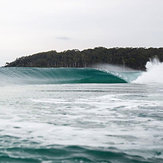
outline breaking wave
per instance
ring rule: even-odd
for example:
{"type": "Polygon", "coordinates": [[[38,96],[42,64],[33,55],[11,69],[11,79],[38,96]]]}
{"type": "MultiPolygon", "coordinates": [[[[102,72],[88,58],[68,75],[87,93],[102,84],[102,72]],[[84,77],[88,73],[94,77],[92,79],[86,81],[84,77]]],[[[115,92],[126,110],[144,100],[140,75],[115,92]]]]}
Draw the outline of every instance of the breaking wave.
{"type": "Polygon", "coordinates": [[[143,71],[135,71],[131,69],[127,68],[120,67],[112,65],[99,65],[95,67],[89,68],[30,68],[20,67],[4,68],[0,68],[0,85],[13,84],[61,84],[82,83],[135,83],[142,84],[159,83],[163,84],[163,74],[162,76],[163,68],[163,63],[161,63],[156,57],[155,59],[151,59],[146,65],[146,71],[142,72],[143,71]]]}
{"type": "Polygon", "coordinates": [[[128,83],[129,77],[130,76],[132,76],[132,74],[126,73],[125,72],[119,73],[108,72],[91,68],[18,68],[14,67],[16,68],[0,68],[0,83],[1,85],[10,84],[57,84],[78,83],[128,83]]]}
{"type": "Polygon", "coordinates": [[[155,58],[153,59],[151,59],[148,63],[147,61],[146,68],[146,72],[144,72],[133,82],[136,83],[147,84],[154,83],[163,84],[163,63],[160,62],[159,59],[155,58]]]}

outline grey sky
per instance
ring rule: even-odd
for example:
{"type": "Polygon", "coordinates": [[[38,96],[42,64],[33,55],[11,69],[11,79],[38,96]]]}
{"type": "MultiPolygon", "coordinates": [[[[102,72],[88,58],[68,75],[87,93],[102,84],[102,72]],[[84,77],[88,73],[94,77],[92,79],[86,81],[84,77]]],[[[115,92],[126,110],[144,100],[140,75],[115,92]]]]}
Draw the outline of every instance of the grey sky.
{"type": "Polygon", "coordinates": [[[54,49],[58,51],[69,49],[78,49],[91,48],[99,46],[112,47],[161,47],[163,44],[163,0],[0,0],[0,65],[4,65],[6,61],[11,61],[18,57],[31,54],[38,52],[51,50],[54,49]]]}

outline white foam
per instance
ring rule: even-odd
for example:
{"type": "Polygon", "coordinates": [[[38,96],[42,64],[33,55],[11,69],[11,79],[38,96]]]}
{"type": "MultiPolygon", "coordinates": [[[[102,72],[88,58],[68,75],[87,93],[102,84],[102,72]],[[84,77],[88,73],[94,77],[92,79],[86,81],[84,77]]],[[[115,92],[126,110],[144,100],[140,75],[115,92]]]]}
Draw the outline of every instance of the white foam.
{"type": "Polygon", "coordinates": [[[148,62],[147,61],[146,67],[147,71],[142,73],[134,82],[135,83],[139,83],[143,84],[150,83],[159,83],[163,84],[163,63],[162,63],[156,58],[154,59],[153,59],[148,62]]]}

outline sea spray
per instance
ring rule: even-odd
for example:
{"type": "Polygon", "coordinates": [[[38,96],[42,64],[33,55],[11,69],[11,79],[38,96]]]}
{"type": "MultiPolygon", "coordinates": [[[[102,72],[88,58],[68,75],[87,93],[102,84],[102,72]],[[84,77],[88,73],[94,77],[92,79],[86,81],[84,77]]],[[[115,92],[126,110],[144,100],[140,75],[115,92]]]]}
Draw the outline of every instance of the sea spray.
{"type": "Polygon", "coordinates": [[[160,62],[158,58],[153,58],[155,59],[150,59],[150,61],[146,63],[146,72],[144,72],[133,82],[136,83],[140,83],[144,84],[149,83],[158,83],[163,84],[163,63],[160,62]]]}
{"type": "Polygon", "coordinates": [[[135,70],[125,66],[120,65],[106,64],[95,64],[97,65],[93,65],[92,67],[98,70],[106,72],[109,74],[115,75],[116,76],[124,80],[128,83],[130,83],[138,78],[139,75],[140,77],[141,71],[135,70]]]}

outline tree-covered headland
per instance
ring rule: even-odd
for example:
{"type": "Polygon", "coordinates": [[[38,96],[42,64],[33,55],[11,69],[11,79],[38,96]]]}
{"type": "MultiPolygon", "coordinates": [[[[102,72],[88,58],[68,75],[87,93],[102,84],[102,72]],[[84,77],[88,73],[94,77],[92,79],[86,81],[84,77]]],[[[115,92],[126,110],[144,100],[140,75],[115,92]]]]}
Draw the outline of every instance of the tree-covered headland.
{"type": "Polygon", "coordinates": [[[74,49],[76,50],[69,50],[61,52],[52,51],[44,52],[39,53],[19,58],[14,61],[10,63],[7,63],[5,67],[88,67],[95,64],[103,64],[101,63],[109,64],[113,64],[126,66],[134,69],[141,70],[145,70],[145,66],[146,62],[150,60],[150,58],[152,58],[156,57],[161,61],[163,61],[163,48],[112,48],[108,49],[103,47],[99,47],[92,49],[88,49],[81,51],[74,49]]]}

